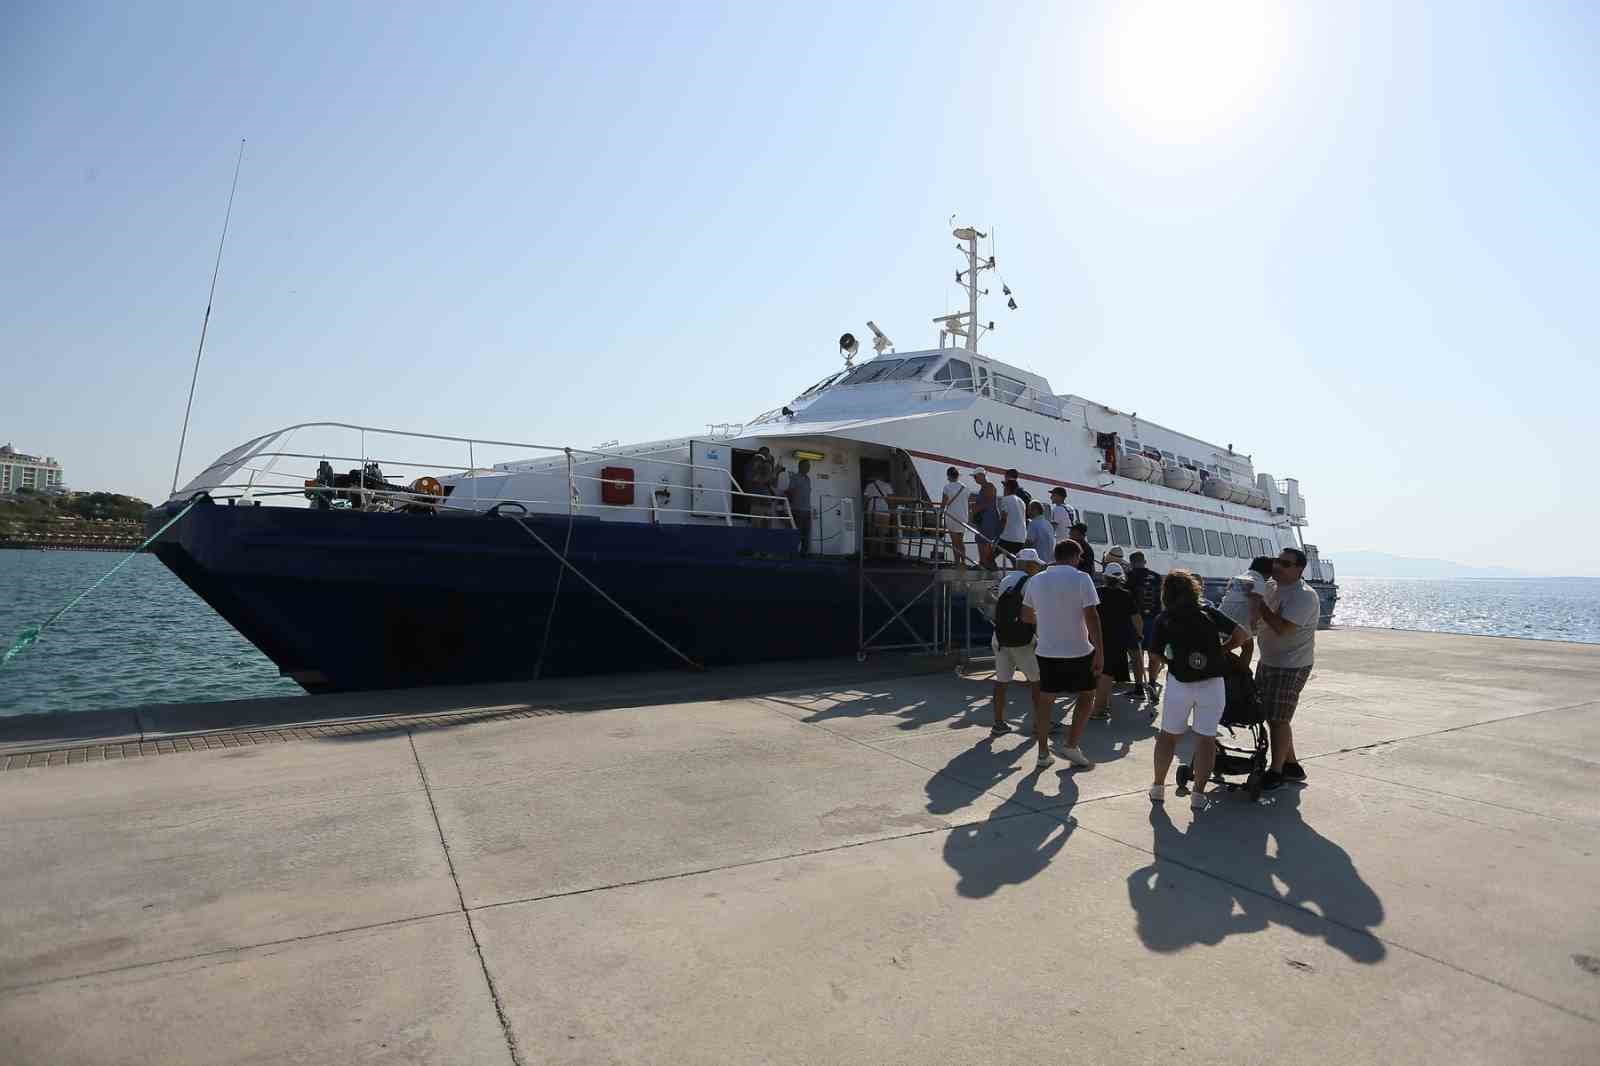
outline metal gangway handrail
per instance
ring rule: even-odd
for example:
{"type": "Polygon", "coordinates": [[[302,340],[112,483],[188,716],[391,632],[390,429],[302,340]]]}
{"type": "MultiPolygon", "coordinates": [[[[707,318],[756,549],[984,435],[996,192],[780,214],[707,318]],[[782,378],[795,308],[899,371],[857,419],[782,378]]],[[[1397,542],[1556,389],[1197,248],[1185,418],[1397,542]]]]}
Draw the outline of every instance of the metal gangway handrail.
{"type": "Polygon", "coordinates": [[[556,508],[550,513],[628,509],[648,511],[653,522],[665,513],[723,520],[729,526],[736,520],[777,521],[797,529],[790,503],[784,495],[748,492],[731,471],[723,467],[662,458],[651,452],[627,452],[455,436],[331,421],[299,423],[249,439],[209,464],[171,499],[188,498],[202,490],[216,498],[234,495],[244,500],[302,496],[320,487],[276,469],[279,460],[293,459],[360,464],[360,484],[348,487],[325,486],[328,495],[362,500],[364,506],[374,501],[454,511],[505,504],[556,508]],[[689,507],[666,507],[656,499],[655,487],[635,478],[613,478],[579,472],[574,465],[590,465],[610,459],[645,462],[692,472],[710,471],[726,484],[705,491],[729,493],[731,506],[723,512],[694,507],[691,494],[705,486],[665,486],[691,490],[689,507]],[[484,475],[507,476],[523,473],[546,473],[558,470],[564,457],[568,492],[564,501],[538,498],[479,496],[476,481],[484,475]],[[474,490],[468,497],[438,496],[406,487],[368,487],[365,477],[369,464],[466,475],[460,481],[474,490]],[[367,449],[366,435],[370,434],[466,444],[467,465],[377,456],[367,449]],[[270,449],[273,442],[307,428],[354,431],[360,435],[360,456],[270,449]],[[645,486],[649,502],[622,505],[584,502],[577,488],[583,480],[645,486]],[[547,454],[525,462],[552,461],[553,470],[479,468],[476,449],[483,446],[522,449],[547,454]],[[768,510],[766,514],[736,511],[731,504],[733,498],[761,502],[768,510]],[[240,473],[249,474],[243,481],[227,479],[240,473]],[[472,503],[468,509],[456,505],[461,498],[472,503]],[[207,475],[224,470],[217,480],[207,480],[207,475]]]}
{"type": "Polygon", "coordinates": [[[1012,565],[991,571],[967,564],[964,544],[962,558],[944,563],[943,542],[951,531],[943,522],[948,518],[971,536],[974,548],[983,534],[967,521],[949,513],[942,503],[934,503],[919,496],[863,496],[863,519],[858,562],[858,659],[864,660],[869,652],[897,650],[936,655],[959,652],[958,674],[977,662],[992,661],[992,655],[973,654],[971,611],[984,609],[985,604],[974,602],[972,585],[998,579],[1015,568],[1015,555],[991,540],[996,555],[1012,565]],[[897,605],[873,579],[873,573],[884,571],[884,561],[929,563],[928,580],[906,601],[897,605]],[[958,645],[955,639],[955,599],[948,573],[959,567],[965,587],[964,640],[958,645]],[[909,620],[909,611],[936,589],[931,605],[932,615],[927,637],[909,620]],[[890,611],[889,617],[868,633],[866,615],[869,591],[890,611]],[[878,638],[897,623],[910,635],[910,642],[877,643],[878,638]],[[874,513],[886,517],[887,533],[875,532],[874,513]],[[869,505],[875,500],[883,500],[885,510],[877,511],[869,505]],[[873,544],[880,548],[890,545],[889,553],[871,552],[873,544]],[[913,519],[909,524],[903,520],[908,509],[913,519]]]}

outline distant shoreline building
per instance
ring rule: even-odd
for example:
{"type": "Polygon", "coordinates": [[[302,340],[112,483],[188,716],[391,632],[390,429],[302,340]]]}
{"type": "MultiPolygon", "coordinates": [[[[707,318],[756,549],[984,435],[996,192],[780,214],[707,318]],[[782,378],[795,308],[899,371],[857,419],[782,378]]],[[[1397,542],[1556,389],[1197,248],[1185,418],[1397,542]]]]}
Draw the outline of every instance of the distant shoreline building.
{"type": "Polygon", "coordinates": [[[12,494],[25,487],[41,493],[58,493],[64,491],[62,466],[55,458],[30,455],[17,452],[11,444],[0,445],[0,494],[12,494]]]}

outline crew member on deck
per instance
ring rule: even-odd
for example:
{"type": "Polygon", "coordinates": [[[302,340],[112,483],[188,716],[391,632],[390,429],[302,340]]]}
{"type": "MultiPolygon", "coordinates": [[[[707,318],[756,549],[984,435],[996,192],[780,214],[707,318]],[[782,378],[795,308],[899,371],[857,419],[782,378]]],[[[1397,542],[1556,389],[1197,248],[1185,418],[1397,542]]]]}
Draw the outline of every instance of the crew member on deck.
{"type": "Polygon", "coordinates": [[[812,516],[812,490],[809,474],[811,465],[809,460],[803,459],[799,461],[797,472],[789,476],[784,494],[788,501],[798,535],[801,554],[805,554],[809,551],[812,516]]]}

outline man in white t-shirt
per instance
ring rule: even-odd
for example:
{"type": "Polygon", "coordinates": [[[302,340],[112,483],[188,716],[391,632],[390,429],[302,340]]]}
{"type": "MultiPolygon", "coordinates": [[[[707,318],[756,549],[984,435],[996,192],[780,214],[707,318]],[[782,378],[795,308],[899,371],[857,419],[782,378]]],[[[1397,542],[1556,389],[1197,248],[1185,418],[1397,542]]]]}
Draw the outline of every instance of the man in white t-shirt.
{"type": "Polygon", "coordinates": [[[1045,569],[1043,559],[1030,548],[1024,548],[1017,556],[1018,569],[1004,576],[994,591],[995,602],[992,614],[996,629],[990,643],[996,659],[992,701],[993,717],[991,736],[999,736],[1012,731],[1004,717],[1007,686],[1019,672],[1028,688],[1033,716],[1037,717],[1042,705],[1045,715],[1049,714],[1048,702],[1039,693],[1039,666],[1036,655],[1037,636],[1033,626],[1010,624],[1020,622],[1019,612],[1003,613],[1017,604],[1005,601],[1006,594],[1045,569]],[[1024,643],[1006,643],[1026,637],[1024,643]]]}
{"type": "Polygon", "coordinates": [[[1017,492],[1017,483],[1008,480],[1003,486],[1004,495],[1000,498],[1000,508],[1003,521],[997,544],[1013,557],[1025,546],[1027,538],[1027,519],[1024,501],[1017,492]]]}
{"type": "Polygon", "coordinates": [[[1037,625],[1037,655],[1040,667],[1040,689],[1044,695],[1043,712],[1036,715],[1035,732],[1038,745],[1037,769],[1043,769],[1054,763],[1048,748],[1049,708],[1057,694],[1072,694],[1075,700],[1070,731],[1056,752],[1080,769],[1094,766],[1078,746],[1094,702],[1098,678],[1103,666],[1103,641],[1098,610],[1099,596],[1092,579],[1077,567],[1080,550],[1076,540],[1057,543],[1053,566],[1028,582],[1023,595],[1022,619],[1037,625]]]}
{"type": "Polygon", "coordinates": [[[1291,722],[1304,686],[1313,668],[1315,632],[1321,616],[1320,596],[1303,578],[1307,557],[1301,550],[1285,547],[1274,564],[1274,581],[1266,596],[1252,596],[1250,602],[1256,606],[1261,626],[1259,637],[1261,660],[1256,672],[1256,681],[1271,739],[1272,762],[1263,782],[1265,789],[1278,788],[1285,780],[1304,781],[1306,776],[1294,748],[1291,722]]]}
{"type": "Polygon", "coordinates": [[[953,554],[958,568],[965,570],[967,562],[964,543],[965,526],[963,522],[967,514],[966,488],[961,484],[958,470],[951,466],[947,471],[947,481],[942,490],[941,499],[944,527],[951,539],[953,554]]]}
{"type": "Polygon", "coordinates": [[[1050,490],[1051,502],[1048,513],[1051,523],[1054,528],[1056,542],[1070,539],[1071,526],[1078,520],[1076,511],[1065,504],[1066,490],[1058,486],[1050,490]]]}

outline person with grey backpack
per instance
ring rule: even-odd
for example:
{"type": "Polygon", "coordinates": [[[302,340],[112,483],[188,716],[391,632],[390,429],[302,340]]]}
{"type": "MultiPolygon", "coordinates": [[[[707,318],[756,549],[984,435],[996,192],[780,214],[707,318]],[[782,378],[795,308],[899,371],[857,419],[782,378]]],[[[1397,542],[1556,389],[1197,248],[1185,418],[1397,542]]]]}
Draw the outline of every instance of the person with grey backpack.
{"type": "Polygon", "coordinates": [[[992,700],[994,719],[990,735],[997,737],[1013,731],[1004,718],[1007,686],[1019,672],[1029,688],[1031,710],[1036,718],[1043,700],[1039,688],[1040,670],[1036,652],[1036,626],[1020,618],[1024,590],[1029,580],[1043,568],[1043,561],[1034,549],[1028,548],[1018,552],[1017,559],[1018,568],[1000,581],[993,617],[995,630],[990,643],[995,656],[995,675],[992,700]]]}

